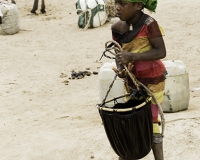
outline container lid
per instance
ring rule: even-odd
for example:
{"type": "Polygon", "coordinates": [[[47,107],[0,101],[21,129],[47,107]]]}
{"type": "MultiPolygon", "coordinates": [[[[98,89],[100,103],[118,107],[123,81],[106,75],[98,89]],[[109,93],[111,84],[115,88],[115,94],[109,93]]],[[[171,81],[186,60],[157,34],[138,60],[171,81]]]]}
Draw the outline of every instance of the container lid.
{"type": "Polygon", "coordinates": [[[171,76],[180,75],[187,74],[188,72],[184,63],[180,60],[164,60],[162,61],[165,66],[168,73],[167,76],[171,76]]]}
{"type": "Polygon", "coordinates": [[[106,64],[105,62],[101,68],[100,67],[99,79],[105,80],[109,80],[114,79],[115,73],[112,69],[114,66],[116,69],[116,65],[115,62],[106,62],[106,64]]]}

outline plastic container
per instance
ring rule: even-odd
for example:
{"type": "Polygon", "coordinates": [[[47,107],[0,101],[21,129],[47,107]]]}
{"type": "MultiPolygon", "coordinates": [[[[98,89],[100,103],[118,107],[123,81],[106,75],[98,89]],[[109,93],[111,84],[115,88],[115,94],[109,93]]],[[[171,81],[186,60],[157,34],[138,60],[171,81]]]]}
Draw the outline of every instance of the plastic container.
{"type": "Polygon", "coordinates": [[[164,99],[162,104],[163,112],[176,112],[188,109],[190,96],[189,89],[189,81],[188,72],[184,63],[180,60],[164,60],[166,61],[162,61],[165,66],[168,73],[167,75],[164,94],[164,99]]]}
{"type": "MultiPolygon", "coordinates": [[[[190,96],[189,91],[189,81],[188,72],[184,63],[180,60],[164,60],[166,61],[162,61],[165,66],[168,73],[166,79],[164,94],[164,98],[163,100],[162,107],[164,112],[176,112],[188,109],[190,96]]],[[[112,69],[112,67],[116,67],[115,62],[108,62],[103,65],[100,69],[99,78],[99,87],[100,103],[104,99],[107,92],[111,83],[114,79],[115,73],[112,69]]],[[[118,96],[125,94],[123,80],[117,77],[109,94],[107,98],[107,100],[111,99],[118,96]]],[[[108,107],[110,107],[114,106],[114,102],[113,101],[108,103],[108,107]]],[[[122,99],[118,99],[118,102],[124,102],[124,98],[120,98],[122,99]]]]}
{"type": "MultiPolygon", "coordinates": [[[[108,63],[104,63],[102,67],[100,68],[99,77],[99,87],[100,103],[102,102],[105,97],[106,94],[109,89],[110,85],[114,79],[115,73],[112,69],[113,67],[117,67],[116,66],[115,62],[106,62],[108,63]]],[[[106,100],[110,100],[111,99],[119,96],[124,95],[125,91],[124,90],[124,86],[123,79],[117,77],[110,91],[106,100]]],[[[114,101],[107,103],[107,105],[105,106],[112,107],[114,106],[114,101]]],[[[124,102],[124,98],[121,98],[116,101],[122,103],[124,102]]]]}

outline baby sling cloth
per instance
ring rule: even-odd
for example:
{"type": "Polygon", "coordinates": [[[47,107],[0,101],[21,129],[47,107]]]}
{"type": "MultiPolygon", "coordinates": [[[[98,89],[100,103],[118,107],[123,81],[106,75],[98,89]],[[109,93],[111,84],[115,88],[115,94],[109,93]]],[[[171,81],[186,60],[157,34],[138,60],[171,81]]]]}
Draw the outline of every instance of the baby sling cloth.
{"type": "MultiPolygon", "coordinates": [[[[112,82],[102,103],[97,105],[101,119],[102,119],[105,131],[108,139],[113,149],[118,156],[124,159],[140,159],[146,156],[151,150],[153,143],[153,128],[151,108],[150,103],[151,103],[152,95],[148,93],[151,92],[147,88],[138,81],[137,81],[132,73],[131,74],[124,64],[124,67],[133,81],[136,86],[137,90],[133,91],[133,93],[129,94],[122,95],[106,101],[106,99],[113,84],[117,76],[117,73],[112,82]],[[130,100],[124,103],[118,103],[117,100],[118,99],[126,96],[130,96],[130,100]],[[107,107],[107,103],[112,102],[110,101],[114,101],[114,106],[111,108],[107,107]]],[[[119,44],[114,41],[106,42],[106,51],[102,54],[106,57],[116,59],[105,54],[108,51],[114,55],[116,54],[110,51],[112,44],[116,45],[120,48],[119,44]],[[108,43],[112,43],[109,46],[108,43]]],[[[116,50],[116,46],[114,49],[116,50]]]]}

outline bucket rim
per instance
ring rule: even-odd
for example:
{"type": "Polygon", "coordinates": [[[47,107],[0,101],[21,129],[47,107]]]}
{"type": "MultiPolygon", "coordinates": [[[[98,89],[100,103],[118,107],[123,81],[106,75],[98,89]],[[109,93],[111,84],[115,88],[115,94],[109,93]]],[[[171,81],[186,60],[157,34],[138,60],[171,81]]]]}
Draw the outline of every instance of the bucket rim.
{"type": "MultiPolygon", "coordinates": [[[[127,112],[137,109],[141,108],[146,105],[146,104],[152,100],[152,97],[150,96],[148,96],[144,102],[138,105],[133,107],[120,109],[116,109],[108,108],[100,106],[102,104],[98,104],[97,108],[100,110],[111,112],[127,112]]],[[[116,99],[117,98],[112,98],[114,99],[104,102],[107,103],[111,101],[116,99]]],[[[122,97],[121,95],[120,98],[122,97]]]]}

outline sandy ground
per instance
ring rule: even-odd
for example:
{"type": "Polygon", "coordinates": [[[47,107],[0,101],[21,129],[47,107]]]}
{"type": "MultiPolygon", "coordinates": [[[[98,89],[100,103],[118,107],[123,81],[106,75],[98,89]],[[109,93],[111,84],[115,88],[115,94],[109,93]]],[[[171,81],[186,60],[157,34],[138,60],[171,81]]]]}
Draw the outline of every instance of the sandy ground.
{"type": "MultiPolygon", "coordinates": [[[[27,15],[33,5],[33,1],[18,0],[17,3],[20,13],[21,21],[21,31],[17,34],[9,36],[4,36],[0,35],[0,46],[1,50],[0,59],[0,134],[0,160],[87,160],[91,159],[100,160],[114,160],[118,158],[110,146],[100,119],[96,105],[99,101],[98,75],[93,75],[77,80],[70,80],[69,78],[72,70],[78,71],[82,71],[89,67],[91,72],[96,71],[98,72],[103,63],[110,61],[106,57],[100,62],[98,61],[104,49],[104,43],[111,39],[110,27],[113,22],[109,22],[102,26],[97,28],[84,31],[78,28],[77,23],[78,17],[76,13],[75,6],[76,1],[56,0],[46,1],[47,14],[43,15],[33,16],[27,15]],[[61,78],[62,73],[68,76],[61,78]],[[63,81],[69,81],[67,86],[63,81]]],[[[158,6],[156,14],[152,14],[163,27],[166,35],[164,38],[167,50],[167,55],[166,60],[182,60],[187,67],[189,73],[190,93],[190,102],[187,110],[179,112],[165,114],[166,122],[166,126],[164,142],[164,155],[166,160],[200,160],[200,137],[199,133],[200,129],[200,110],[199,106],[200,98],[200,90],[196,90],[200,85],[200,64],[198,55],[200,55],[200,26],[199,12],[200,4],[199,0],[172,0],[164,1],[160,0],[158,6]]],[[[153,160],[151,151],[143,160],[153,160]]]]}

